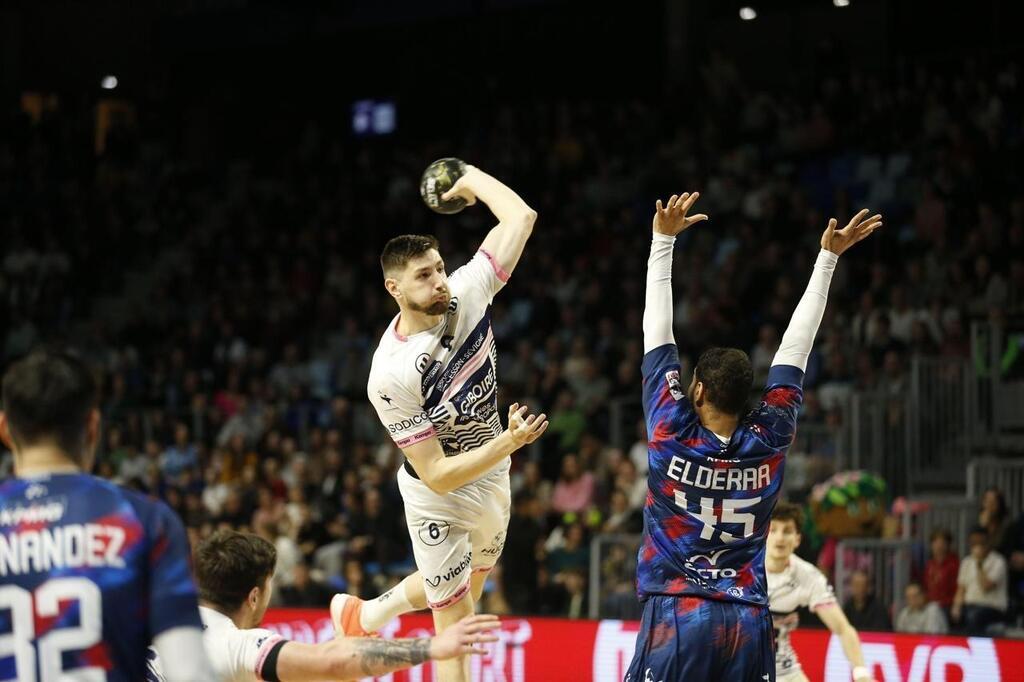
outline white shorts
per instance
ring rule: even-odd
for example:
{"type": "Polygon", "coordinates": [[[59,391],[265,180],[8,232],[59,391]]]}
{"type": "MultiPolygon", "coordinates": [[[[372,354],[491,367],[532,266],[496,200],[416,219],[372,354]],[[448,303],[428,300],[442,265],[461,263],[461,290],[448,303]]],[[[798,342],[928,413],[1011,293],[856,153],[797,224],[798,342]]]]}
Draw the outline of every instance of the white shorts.
{"type": "Polygon", "coordinates": [[[439,495],[400,466],[397,476],[400,491],[404,500],[406,519],[413,547],[415,562],[422,576],[429,606],[433,609],[444,608],[460,600],[469,591],[471,574],[491,570],[501,554],[510,517],[511,500],[509,466],[498,467],[477,481],[444,495],[439,495]]]}

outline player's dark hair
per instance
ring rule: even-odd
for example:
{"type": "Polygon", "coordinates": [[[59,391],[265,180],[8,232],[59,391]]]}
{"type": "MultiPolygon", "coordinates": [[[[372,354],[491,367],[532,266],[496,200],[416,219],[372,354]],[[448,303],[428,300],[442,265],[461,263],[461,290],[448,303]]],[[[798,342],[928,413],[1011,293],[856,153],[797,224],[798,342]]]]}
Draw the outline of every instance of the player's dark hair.
{"type": "Polygon", "coordinates": [[[381,266],[385,277],[392,273],[405,267],[409,260],[423,254],[432,249],[439,250],[439,241],[431,235],[400,235],[389,240],[385,245],[380,258],[381,266]]]}
{"type": "Polygon", "coordinates": [[[98,390],[96,380],[87,365],[79,358],[67,351],[47,349],[34,351],[10,366],[4,376],[2,386],[3,407],[13,441],[22,448],[48,441],[52,442],[72,460],[80,463],[84,460],[89,413],[98,405],[98,390]]]}
{"type": "Polygon", "coordinates": [[[953,542],[952,533],[948,529],[942,528],[937,528],[932,531],[929,537],[929,543],[940,537],[945,539],[948,545],[952,546],[953,542]]]}
{"type": "Polygon", "coordinates": [[[702,353],[695,367],[695,376],[698,382],[703,383],[708,401],[722,412],[733,415],[741,415],[745,410],[753,380],[753,372],[751,363],[746,353],[741,350],[733,348],[716,348],[707,349],[702,353]]]}
{"type": "Polygon", "coordinates": [[[779,502],[771,513],[771,521],[793,521],[798,533],[802,532],[804,521],[804,515],[800,506],[789,502],[779,502]]]}
{"type": "Polygon", "coordinates": [[[228,613],[236,611],[248,597],[254,587],[263,587],[268,577],[272,576],[276,567],[277,552],[273,544],[256,535],[224,529],[216,532],[198,545],[195,555],[195,569],[200,599],[228,613]]]}

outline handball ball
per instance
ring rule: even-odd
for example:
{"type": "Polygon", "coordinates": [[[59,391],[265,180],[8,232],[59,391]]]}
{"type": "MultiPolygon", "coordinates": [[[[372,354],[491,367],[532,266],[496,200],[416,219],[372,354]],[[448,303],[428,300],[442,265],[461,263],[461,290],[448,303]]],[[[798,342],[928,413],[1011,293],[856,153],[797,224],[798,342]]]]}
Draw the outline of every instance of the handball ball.
{"type": "Polygon", "coordinates": [[[441,199],[441,195],[450,189],[455,183],[466,171],[466,165],[462,160],[448,157],[437,160],[430,164],[422,175],[420,187],[421,196],[428,207],[436,212],[444,214],[454,214],[466,207],[466,201],[460,197],[445,201],[441,199]]]}

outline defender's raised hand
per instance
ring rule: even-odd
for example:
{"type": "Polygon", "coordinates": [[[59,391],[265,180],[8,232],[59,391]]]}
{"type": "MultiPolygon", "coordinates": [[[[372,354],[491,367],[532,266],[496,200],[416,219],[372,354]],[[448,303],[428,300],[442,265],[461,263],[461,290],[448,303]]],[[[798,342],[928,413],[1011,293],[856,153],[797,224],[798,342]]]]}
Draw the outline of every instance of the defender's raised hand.
{"type": "Polygon", "coordinates": [[[521,406],[517,403],[513,403],[509,408],[508,432],[511,436],[520,446],[531,443],[538,439],[547,428],[549,423],[545,414],[535,415],[528,415],[528,409],[526,405],[521,406]]]}
{"type": "Polygon", "coordinates": [[[837,219],[830,219],[829,223],[821,238],[821,247],[839,256],[853,245],[869,236],[873,231],[882,225],[882,215],[876,214],[867,219],[868,209],[861,209],[844,228],[836,230],[837,219]]]}
{"type": "Polygon", "coordinates": [[[687,213],[699,196],[699,192],[678,195],[672,195],[664,207],[660,198],[656,203],[656,210],[653,220],[653,232],[674,237],[694,224],[708,219],[708,215],[700,214],[688,217],[687,213]]]}

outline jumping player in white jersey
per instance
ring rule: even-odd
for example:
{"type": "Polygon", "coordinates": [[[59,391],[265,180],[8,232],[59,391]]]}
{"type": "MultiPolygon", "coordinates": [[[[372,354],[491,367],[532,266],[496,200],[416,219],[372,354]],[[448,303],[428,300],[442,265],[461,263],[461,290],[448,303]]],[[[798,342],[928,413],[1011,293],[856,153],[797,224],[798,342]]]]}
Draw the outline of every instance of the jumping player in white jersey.
{"type": "MultiPolygon", "coordinates": [[[[375,632],[397,615],[430,606],[438,633],[472,612],[487,574],[501,555],[510,514],[509,454],[538,438],[548,426],[545,415],[528,415],[526,406],[513,405],[509,412],[509,428],[503,431],[497,412],[496,351],[490,316],[491,302],[517,265],[537,215],[516,193],[491,176],[471,166],[442,199],[461,197],[471,205],[478,199],[487,205],[498,219],[472,260],[448,276],[435,237],[406,234],[388,241],[381,256],[385,287],[400,309],[387,328],[373,357],[367,393],[383,424],[407,458],[397,475],[418,572],[375,600],[363,601],[349,595],[337,595],[331,605],[336,625],[349,636],[375,632]]],[[[440,678],[449,681],[468,680],[468,659],[440,663],[440,678]]]]}
{"type": "Polygon", "coordinates": [[[852,676],[855,682],[874,682],[870,670],[865,666],[858,633],[847,619],[836,599],[831,586],[822,572],[812,564],[794,555],[794,551],[800,545],[803,516],[800,507],[782,501],[772,512],[765,564],[771,613],[776,634],[776,682],[808,682],[790,640],[790,632],[798,626],[797,608],[802,607],[810,608],[832,632],[839,637],[845,654],[852,667],[852,676]]]}
{"type": "MultiPolygon", "coordinates": [[[[499,624],[495,616],[469,616],[439,636],[429,638],[388,640],[379,638],[339,637],[317,645],[288,641],[274,631],[259,628],[272,594],[272,581],[277,555],[274,545],[256,535],[222,529],[206,539],[196,548],[195,563],[200,592],[199,612],[203,623],[203,647],[212,662],[215,678],[223,682],[302,682],[306,680],[348,680],[380,676],[434,659],[441,660],[465,654],[486,653],[479,645],[498,640],[491,632],[499,624]]],[[[164,662],[151,648],[146,682],[164,682],[164,662]]]]}

